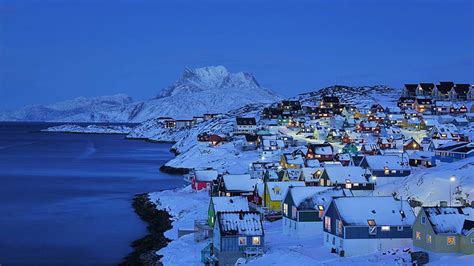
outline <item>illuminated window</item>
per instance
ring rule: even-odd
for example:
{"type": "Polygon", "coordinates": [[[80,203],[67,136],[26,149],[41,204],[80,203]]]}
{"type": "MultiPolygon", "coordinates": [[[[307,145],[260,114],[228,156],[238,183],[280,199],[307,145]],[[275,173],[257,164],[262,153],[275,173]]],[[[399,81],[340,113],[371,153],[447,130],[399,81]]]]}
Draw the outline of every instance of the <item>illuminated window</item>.
{"type": "Polygon", "coordinates": [[[368,225],[371,226],[375,226],[376,225],[375,220],[371,219],[367,220],[368,225]]]}
{"type": "Polygon", "coordinates": [[[429,244],[433,243],[432,242],[432,238],[430,234],[427,234],[426,237],[426,242],[429,244]]]}
{"type": "Polygon", "coordinates": [[[245,237],[240,237],[238,238],[239,242],[239,246],[243,246],[247,245],[247,238],[245,237]]]}
{"type": "Polygon", "coordinates": [[[382,226],[381,229],[381,231],[390,231],[390,226],[382,226]]]}
{"type": "Polygon", "coordinates": [[[253,237],[252,238],[252,245],[257,246],[261,244],[261,243],[260,239],[261,240],[259,236],[255,236],[253,237]]]}
{"type": "Polygon", "coordinates": [[[342,221],[336,219],[337,229],[337,231],[336,229],[338,235],[342,235],[343,227],[342,221]]]}
{"type": "Polygon", "coordinates": [[[327,216],[325,216],[325,229],[329,231],[331,231],[331,218],[327,216]]]}
{"type": "Polygon", "coordinates": [[[455,238],[454,236],[450,236],[448,237],[447,238],[447,245],[455,245],[456,243],[455,238]]]}
{"type": "Polygon", "coordinates": [[[385,175],[389,175],[390,171],[388,168],[389,167],[384,167],[384,173],[385,175]]]}
{"type": "Polygon", "coordinates": [[[416,231],[416,238],[417,240],[421,240],[421,233],[418,231],[416,231]]]}
{"type": "Polygon", "coordinates": [[[283,212],[285,216],[288,216],[288,206],[285,202],[283,205],[283,212]]]}

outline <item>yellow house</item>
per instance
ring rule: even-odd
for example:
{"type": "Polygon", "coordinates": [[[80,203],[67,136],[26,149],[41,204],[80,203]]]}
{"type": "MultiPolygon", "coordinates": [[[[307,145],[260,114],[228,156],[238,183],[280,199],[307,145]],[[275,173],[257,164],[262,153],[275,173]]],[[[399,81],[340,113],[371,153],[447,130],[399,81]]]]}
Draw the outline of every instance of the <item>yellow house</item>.
{"type": "Polygon", "coordinates": [[[304,165],[304,159],[302,155],[300,154],[284,153],[281,157],[280,162],[280,166],[285,169],[298,169],[303,167],[304,165]]]}
{"type": "Polygon", "coordinates": [[[305,186],[305,183],[301,181],[290,181],[286,182],[266,182],[264,189],[264,195],[263,206],[267,208],[268,210],[276,212],[281,212],[281,203],[283,200],[287,191],[290,186],[295,187],[300,187],[305,186]]]}

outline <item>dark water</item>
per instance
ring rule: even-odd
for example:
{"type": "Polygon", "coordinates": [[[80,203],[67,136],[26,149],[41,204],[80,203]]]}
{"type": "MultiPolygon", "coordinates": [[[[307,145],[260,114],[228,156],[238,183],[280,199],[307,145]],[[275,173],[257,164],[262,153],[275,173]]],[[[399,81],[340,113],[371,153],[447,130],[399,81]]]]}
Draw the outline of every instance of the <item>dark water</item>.
{"type": "Polygon", "coordinates": [[[68,265],[91,265],[116,264],[131,251],[129,244],[146,233],[146,226],[136,215],[131,207],[131,198],[137,193],[153,191],[178,187],[183,185],[182,177],[171,176],[158,171],[160,165],[169,160],[172,156],[169,152],[170,145],[130,140],[125,140],[123,135],[101,135],[46,133],[32,132],[49,126],[44,124],[30,124],[0,123],[0,265],[24,264],[35,265],[51,264],[68,265]]]}

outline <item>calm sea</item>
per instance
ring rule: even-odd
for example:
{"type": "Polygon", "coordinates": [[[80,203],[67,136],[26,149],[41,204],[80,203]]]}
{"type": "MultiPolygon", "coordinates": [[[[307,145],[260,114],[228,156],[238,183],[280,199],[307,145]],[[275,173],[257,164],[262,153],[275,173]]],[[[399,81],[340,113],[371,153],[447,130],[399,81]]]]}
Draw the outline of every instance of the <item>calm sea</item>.
{"type": "Polygon", "coordinates": [[[159,166],[172,158],[169,144],[158,144],[135,140],[126,140],[123,135],[101,135],[50,133],[39,132],[40,129],[47,128],[49,124],[0,123],[0,265],[26,264],[31,265],[92,265],[115,264],[131,251],[129,244],[146,233],[146,226],[132,210],[131,200],[135,194],[179,187],[183,185],[182,177],[169,175],[159,172],[159,166]]]}

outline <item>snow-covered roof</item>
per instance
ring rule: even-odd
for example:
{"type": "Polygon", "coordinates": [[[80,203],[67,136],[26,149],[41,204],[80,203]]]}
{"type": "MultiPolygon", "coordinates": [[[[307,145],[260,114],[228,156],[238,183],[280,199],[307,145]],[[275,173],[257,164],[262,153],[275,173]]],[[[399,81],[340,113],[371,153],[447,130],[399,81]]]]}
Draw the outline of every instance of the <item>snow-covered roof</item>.
{"type": "Polygon", "coordinates": [[[427,216],[432,226],[435,233],[442,234],[458,234],[462,233],[463,226],[465,220],[469,220],[474,221],[474,209],[471,207],[424,207],[423,209],[427,216]]]}
{"type": "Polygon", "coordinates": [[[242,175],[223,175],[223,179],[225,184],[226,189],[229,191],[253,191],[258,180],[256,179],[252,179],[250,175],[249,174],[246,174],[242,175]]]}
{"type": "Polygon", "coordinates": [[[318,161],[320,160],[314,159],[310,160],[307,160],[306,162],[306,166],[309,167],[320,167],[321,165],[322,164],[318,161]]]}
{"type": "Polygon", "coordinates": [[[402,162],[402,156],[394,155],[375,155],[371,156],[366,156],[365,159],[372,170],[384,170],[386,166],[389,170],[405,170],[410,169],[409,165],[408,164],[408,158],[405,156],[403,156],[403,165],[402,162]]]}
{"type": "Polygon", "coordinates": [[[298,187],[293,187],[288,190],[288,194],[289,193],[291,189],[291,196],[293,200],[294,205],[298,207],[305,200],[321,192],[333,189],[329,187],[315,186],[308,186],[300,187],[302,186],[298,187]]]}
{"type": "Polygon", "coordinates": [[[234,197],[212,197],[211,199],[214,209],[215,213],[220,212],[241,211],[248,211],[249,209],[248,201],[246,197],[236,196],[232,196],[234,197]]]}
{"type": "Polygon", "coordinates": [[[271,200],[274,201],[282,201],[287,191],[290,186],[297,187],[301,187],[305,186],[305,183],[301,181],[290,181],[286,182],[268,182],[266,183],[269,195],[271,200]]]}
{"type": "Polygon", "coordinates": [[[328,188],[330,189],[323,190],[310,196],[300,200],[298,206],[299,209],[317,209],[319,204],[320,205],[324,206],[324,210],[328,210],[327,209],[333,198],[334,197],[353,196],[351,191],[350,193],[350,191],[339,188],[328,188]]]}
{"type": "Polygon", "coordinates": [[[329,167],[325,169],[325,171],[331,181],[331,182],[336,183],[343,184],[347,182],[356,183],[363,183],[367,182],[367,180],[365,176],[366,172],[366,170],[361,167],[355,166],[350,166],[346,167],[329,167]]]}
{"type": "Polygon", "coordinates": [[[257,212],[222,212],[218,214],[218,218],[217,218],[220,229],[221,235],[234,235],[257,236],[261,236],[264,234],[262,222],[261,218],[261,214],[257,212]]]}
{"type": "Polygon", "coordinates": [[[410,226],[415,222],[415,216],[413,211],[406,200],[403,201],[397,200],[389,196],[385,197],[367,196],[369,197],[349,197],[335,198],[333,202],[337,208],[342,220],[343,220],[346,225],[353,225],[368,226],[368,220],[374,220],[377,226],[403,226],[401,225],[410,226]]]}
{"type": "Polygon", "coordinates": [[[208,182],[216,180],[218,176],[218,171],[216,170],[195,170],[194,173],[197,181],[208,182]]]}

